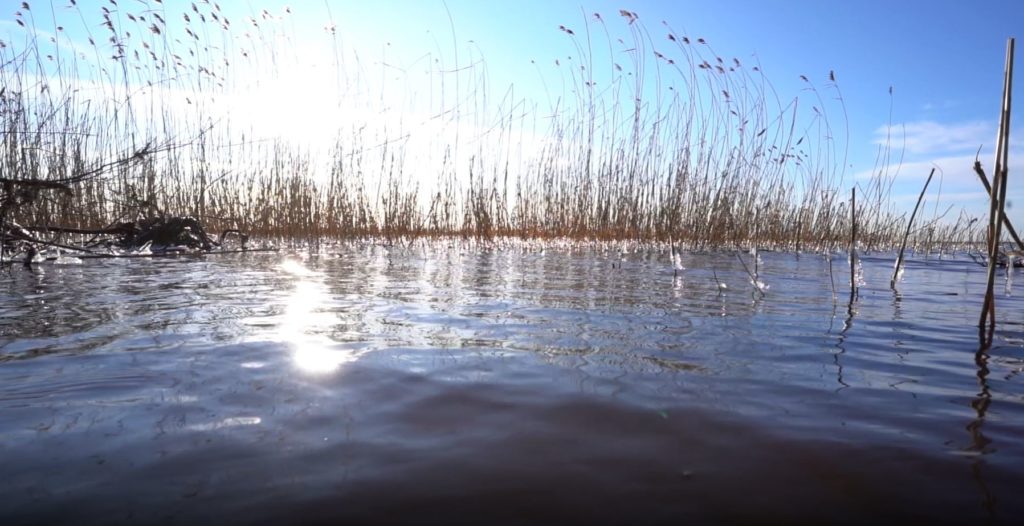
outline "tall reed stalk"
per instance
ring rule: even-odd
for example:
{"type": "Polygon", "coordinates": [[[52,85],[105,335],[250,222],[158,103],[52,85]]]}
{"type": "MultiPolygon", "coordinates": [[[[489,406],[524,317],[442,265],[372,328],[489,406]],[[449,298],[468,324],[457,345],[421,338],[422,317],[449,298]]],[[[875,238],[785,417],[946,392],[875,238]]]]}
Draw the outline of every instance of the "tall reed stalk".
{"type": "Polygon", "coordinates": [[[982,311],[978,326],[982,334],[982,342],[990,342],[995,325],[994,283],[1003,221],[1005,205],[1008,171],[1009,131],[1010,127],[1014,44],[1014,39],[1010,38],[1007,43],[1006,60],[999,130],[997,135],[993,183],[990,195],[990,212],[988,246],[988,263],[987,282],[982,311]],[[987,326],[987,334],[984,332],[987,326]]]}
{"type": "Polygon", "coordinates": [[[892,277],[890,283],[890,288],[894,289],[899,276],[904,259],[904,255],[908,239],[918,210],[932,178],[936,170],[933,167],[920,193],[907,225],[905,233],[899,249],[892,277]]]}
{"type": "MultiPolygon", "coordinates": [[[[461,236],[665,241],[696,248],[736,248],[752,245],[770,249],[837,248],[853,234],[840,193],[846,164],[845,106],[833,71],[820,92],[811,78],[802,77],[812,101],[780,95],[759,65],[721,56],[706,39],[679,33],[666,24],[656,30],[645,26],[636,13],[623,10],[615,20],[589,13],[576,28],[562,26],[570,56],[554,60],[562,91],[549,91],[548,107],[509,88],[500,99],[490,96],[485,59],[473,48],[431,51],[425,86],[409,81],[407,69],[398,74],[396,85],[370,83],[377,73],[368,70],[329,23],[323,45],[333,53],[334,83],[323,109],[345,108],[346,119],[319,138],[331,144],[316,149],[287,134],[267,138],[254,128],[257,115],[221,114],[225,103],[251,93],[238,79],[252,77],[271,84],[302,58],[288,48],[287,16],[264,11],[245,20],[229,20],[215,2],[168,7],[154,0],[137,3],[109,3],[90,14],[80,4],[68,10],[88,35],[88,47],[65,37],[55,9],[51,31],[27,4],[16,17],[24,28],[23,41],[2,43],[0,79],[0,175],[16,179],[55,180],[99,166],[149,144],[161,145],[159,154],[78,185],[74,192],[13,211],[19,224],[96,227],[158,213],[195,216],[213,231],[238,228],[260,237],[310,241],[329,238],[372,237],[393,241],[420,236],[461,236]],[[425,92],[426,108],[405,104],[425,92]],[[840,111],[842,118],[830,117],[827,104],[840,111]],[[394,110],[379,107],[387,94],[394,110]]],[[[892,175],[881,171],[868,181],[859,239],[870,249],[897,244],[906,221],[889,200],[892,175]]],[[[974,231],[958,225],[937,225],[936,239],[959,239],[974,231]]],[[[263,100],[266,113],[288,113],[289,97],[263,100]]],[[[379,77],[393,72],[382,64],[379,77]]]]}

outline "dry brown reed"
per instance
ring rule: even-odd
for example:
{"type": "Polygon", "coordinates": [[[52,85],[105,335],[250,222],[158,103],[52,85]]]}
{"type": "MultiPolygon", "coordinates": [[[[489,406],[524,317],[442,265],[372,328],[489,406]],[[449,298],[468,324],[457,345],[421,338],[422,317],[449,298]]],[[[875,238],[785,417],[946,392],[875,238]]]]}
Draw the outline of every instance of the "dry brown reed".
{"type": "Polygon", "coordinates": [[[935,173],[935,169],[933,167],[920,193],[907,225],[903,240],[898,251],[893,273],[890,282],[890,288],[895,290],[897,280],[898,280],[903,262],[908,238],[909,238],[913,224],[915,218],[928,187],[935,173]]]}
{"type": "Polygon", "coordinates": [[[993,180],[990,195],[990,212],[988,230],[988,263],[987,282],[982,311],[978,325],[980,338],[983,347],[987,347],[991,342],[995,324],[994,282],[1005,209],[1008,168],[1009,137],[1012,99],[1012,81],[1015,40],[1010,38],[1007,44],[1003,92],[998,133],[997,137],[993,180]]]}
{"type": "MultiPolygon", "coordinates": [[[[272,69],[282,60],[279,32],[267,13],[244,22],[227,20],[215,3],[199,3],[173,21],[162,3],[143,0],[139,6],[104,6],[94,14],[71,8],[82,21],[100,20],[98,33],[89,35],[90,48],[78,50],[59,38],[47,45],[31,9],[20,10],[16,20],[25,28],[24,43],[4,42],[0,54],[0,135],[0,175],[11,178],[54,180],[87,170],[151,143],[173,146],[136,164],[117,167],[109,176],[85,181],[71,195],[55,197],[17,211],[19,224],[93,228],[155,212],[196,216],[214,232],[233,227],[264,238],[314,241],[325,238],[374,237],[390,241],[427,236],[503,237],[662,241],[669,239],[690,248],[759,247],[774,249],[837,249],[852,235],[847,216],[863,217],[858,239],[867,250],[896,245],[907,219],[889,201],[894,176],[882,170],[867,182],[860,210],[840,196],[847,159],[822,95],[809,78],[802,78],[814,98],[809,118],[798,99],[783,100],[759,66],[719,56],[706,40],[678,33],[666,24],[656,36],[633,12],[623,11],[616,22],[594,15],[579,28],[562,27],[575,57],[560,68],[566,91],[550,108],[550,124],[537,151],[516,154],[528,102],[503,100],[493,127],[499,147],[450,143],[437,166],[417,166],[397,136],[373,136],[356,122],[340,128],[326,159],[284,139],[250,140],[228,120],[211,120],[209,93],[229,93],[236,62],[272,69]],[[234,28],[245,24],[245,40],[234,28]],[[626,31],[620,42],[612,32],[626,31]]],[[[474,111],[487,105],[485,70],[478,61],[464,67],[456,57],[456,95],[474,111]]],[[[953,224],[934,224],[927,237],[946,243],[970,242],[980,233],[966,217],[953,224]]],[[[334,40],[338,81],[357,88],[361,79],[346,69],[338,39],[334,40]]],[[[827,88],[846,115],[835,74],[829,71],[827,88]]],[[[453,92],[450,73],[438,72],[440,88],[453,92]]],[[[440,114],[459,120],[463,107],[443,107],[440,114]]],[[[890,166],[888,146],[878,165],[890,166]]]]}

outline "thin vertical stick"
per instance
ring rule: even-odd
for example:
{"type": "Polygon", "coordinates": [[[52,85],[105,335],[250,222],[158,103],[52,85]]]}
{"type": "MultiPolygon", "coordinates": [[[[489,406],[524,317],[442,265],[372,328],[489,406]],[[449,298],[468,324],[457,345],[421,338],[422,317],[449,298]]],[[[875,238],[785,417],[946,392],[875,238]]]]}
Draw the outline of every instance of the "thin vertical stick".
{"type": "Polygon", "coordinates": [[[837,299],[835,286],[835,282],[833,274],[832,256],[831,252],[826,254],[826,259],[828,263],[829,274],[830,278],[831,289],[833,300],[835,306],[837,299]]]}
{"type": "Polygon", "coordinates": [[[850,297],[852,302],[857,293],[856,273],[857,261],[856,247],[857,229],[856,206],[856,187],[853,187],[851,197],[851,236],[849,248],[850,269],[851,277],[851,285],[850,297]]]}
{"type": "Polygon", "coordinates": [[[1014,46],[1014,39],[1008,39],[1001,115],[995,157],[995,166],[990,196],[989,255],[986,290],[982,313],[979,323],[979,329],[985,329],[987,316],[989,335],[994,330],[995,322],[994,287],[996,262],[998,255],[998,247],[1002,224],[1001,218],[1004,214],[1007,178],[1012,81],[1014,46]]]}
{"type": "Polygon", "coordinates": [[[898,255],[890,284],[890,288],[895,289],[897,278],[904,260],[904,254],[908,237],[911,231],[914,219],[935,171],[933,167],[920,194],[907,226],[898,255]]]}

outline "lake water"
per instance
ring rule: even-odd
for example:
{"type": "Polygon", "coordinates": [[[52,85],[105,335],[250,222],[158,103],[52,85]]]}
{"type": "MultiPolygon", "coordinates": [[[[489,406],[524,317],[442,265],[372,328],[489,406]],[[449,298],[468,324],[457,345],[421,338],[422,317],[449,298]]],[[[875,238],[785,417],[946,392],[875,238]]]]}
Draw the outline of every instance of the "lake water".
{"type": "Polygon", "coordinates": [[[888,288],[893,256],[864,256],[861,292],[851,304],[846,256],[813,254],[761,253],[757,272],[769,289],[757,294],[735,253],[684,253],[678,277],[664,251],[621,252],[617,248],[433,242],[404,247],[356,244],[306,251],[152,259],[96,260],[4,270],[0,295],[0,524],[423,522],[428,523],[820,522],[861,524],[878,519],[1015,523],[1024,513],[1024,292],[1000,275],[997,284],[998,328],[991,348],[979,347],[977,325],[985,272],[968,258],[911,257],[897,293],[888,288]]]}

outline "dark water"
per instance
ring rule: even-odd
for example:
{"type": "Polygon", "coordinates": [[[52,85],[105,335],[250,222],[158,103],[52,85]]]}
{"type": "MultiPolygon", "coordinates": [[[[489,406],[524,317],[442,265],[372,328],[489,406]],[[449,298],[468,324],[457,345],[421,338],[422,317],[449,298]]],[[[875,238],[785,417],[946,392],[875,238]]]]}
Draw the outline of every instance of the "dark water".
{"type": "Polygon", "coordinates": [[[681,277],[675,278],[665,253],[521,246],[494,248],[435,244],[401,248],[353,245],[317,253],[257,253],[174,259],[97,261],[4,271],[0,298],[0,524],[421,522],[426,523],[682,523],[862,523],[876,519],[1016,523],[1024,511],[1024,334],[1022,293],[999,277],[998,329],[992,348],[980,349],[976,326],[985,272],[968,259],[912,258],[897,293],[888,288],[892,257],[865,257],[860,298],[850,304],[846,257],[834,256],[832,277],[823,255],[762,253],[758,267],[768,293],[757,295],[735,254],[684,254],[681,277]]]}

